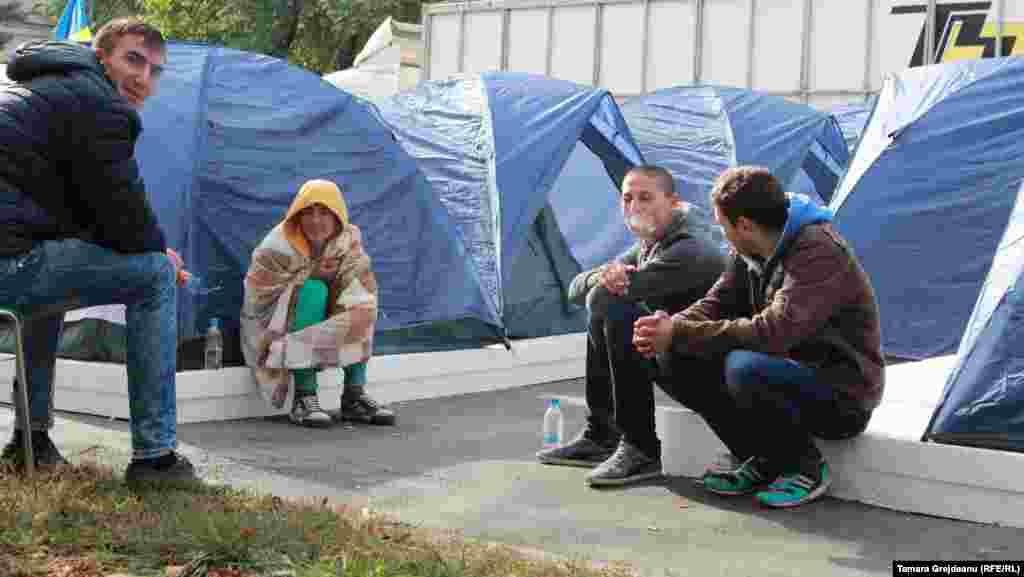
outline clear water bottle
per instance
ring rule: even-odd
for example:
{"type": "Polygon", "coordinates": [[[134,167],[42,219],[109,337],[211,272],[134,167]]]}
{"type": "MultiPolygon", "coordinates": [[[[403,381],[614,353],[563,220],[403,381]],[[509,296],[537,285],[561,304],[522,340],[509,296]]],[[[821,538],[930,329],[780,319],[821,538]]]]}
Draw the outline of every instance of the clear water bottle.
{"type": "Polygon", "coordinates": [[[219,327],[219,319],[215,317],[210,319],[209,327],[206,334],[205,345],[205,353],[204,368],[207,370],[216,370],[222,368],[222,361],[223,339],[221,331],[219,327]]]}
{"type": "Polygon", "coordinates": [[[564,424],[563,415],[560,408],[560,399],[550,399],[548,407],[544,415],[543,424],[543,446],[545,449],[558,447],[562,445],[564,437],[564,424]]]}

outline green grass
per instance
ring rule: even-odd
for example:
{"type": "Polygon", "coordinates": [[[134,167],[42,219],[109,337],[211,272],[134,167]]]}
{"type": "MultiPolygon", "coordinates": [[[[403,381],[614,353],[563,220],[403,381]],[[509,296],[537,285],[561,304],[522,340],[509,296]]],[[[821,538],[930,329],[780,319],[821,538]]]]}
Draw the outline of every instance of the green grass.
{"type": "Polygon", "coordinates": [[[130,488],[107,467],[86,464],[39,473],[30,481],[8,469],[0,469],[0,575],[24,576],[93,577],[113,574],[236,577],[255,575],[293,575],[297,577],[465,577],[486,576],[617,577],[629,574],[624,567],[599,568],[579,560],[553,561],[491,544],[478,543],[452,534],[415,527],[363,509],[324,500],[300,502],[210,485],[130,488]]]}

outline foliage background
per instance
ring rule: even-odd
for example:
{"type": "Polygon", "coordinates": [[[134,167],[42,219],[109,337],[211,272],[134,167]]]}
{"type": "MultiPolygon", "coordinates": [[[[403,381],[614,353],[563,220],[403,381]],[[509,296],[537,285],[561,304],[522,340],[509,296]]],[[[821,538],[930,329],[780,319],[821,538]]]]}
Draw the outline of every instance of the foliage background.
{"type": "MultiPolygon", "coordinates": [[[[112,18],[123,16],[137,16],[158,27],[168,39],[205,42],[276,56],[321,74],[350,67],[355,57],[375,29],[389,16],[401,22],[419,23],[422,0],[90,0],[96,3],[92,10],[93,31],[112,18]]],[[[35,9],[49,17],[55,24],[67,0],[38,0],[35,9]]]]}

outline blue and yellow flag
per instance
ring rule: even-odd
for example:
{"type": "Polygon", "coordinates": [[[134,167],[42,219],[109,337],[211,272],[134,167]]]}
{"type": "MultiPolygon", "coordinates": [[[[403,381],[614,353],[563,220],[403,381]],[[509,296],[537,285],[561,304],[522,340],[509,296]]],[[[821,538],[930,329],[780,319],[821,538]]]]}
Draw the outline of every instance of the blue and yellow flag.
{"type": "Polygon", "coordinates": [[[87,42],[91,41],[92,37],[89,20],[85,9],[84,0],[69,0],[62,14],[54,31],[54,38],[57,40],[68,40],[82,42],[87,42]]]}

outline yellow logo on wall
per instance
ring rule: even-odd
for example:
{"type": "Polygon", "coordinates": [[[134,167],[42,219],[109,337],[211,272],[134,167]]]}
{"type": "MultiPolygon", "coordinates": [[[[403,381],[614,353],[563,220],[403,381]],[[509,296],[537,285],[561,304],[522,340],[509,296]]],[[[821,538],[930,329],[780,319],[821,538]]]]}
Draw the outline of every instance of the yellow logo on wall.
{"type": "MultiPolygon", "coordinates": [[[[997,26],[995,22],[986,22],[993,3],[991,1],[939,4],[935,6],[934,53],[932,63],[978,58],[996,57],[996,46],[997,26]]],[[[1002,25],[1000,55],[1004,56],[1024,54],[1024,20],[1004,21],[1002,25]]],[[[924,63],[924,57],[927,23],[923,23],[909,67],[918,66],[924,63]]],[[[927,4],[896,6],[891,10],[893,15],[927,13],[927,4]]]]}

